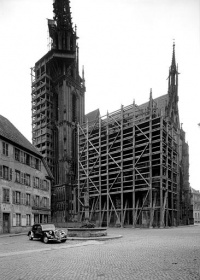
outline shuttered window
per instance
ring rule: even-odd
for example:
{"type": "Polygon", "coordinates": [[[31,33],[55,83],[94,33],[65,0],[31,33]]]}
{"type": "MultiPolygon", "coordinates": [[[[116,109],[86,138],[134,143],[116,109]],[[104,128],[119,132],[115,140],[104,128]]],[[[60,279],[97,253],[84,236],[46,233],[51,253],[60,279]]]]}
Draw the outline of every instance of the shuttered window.
{"type": "Polygon", "coordinates": [[[12,192],[13,204],[21,204],[21,192],[17,191],[14,191],[12,192]]]}
{"type": "Polygon", "coordinates": [[[25,184],[26,180],[25,177],[26,177],[25,173],[21,172],[21,184],[25,184]]]}
{"type": "Polygon", "coordinates": [[[16,226],[21,226],[21,214],[17,213],[16,214],[16,226]]]}
{"type": "Polygon", "coordinates": [[[30,186],[30,175],[29,174],[25,174],[25,184],[28,186],[30,186]]]}
{"type": "Polygon", "coordinates": [[[19,170],[15,170],[15,181],[19,183],[20,183],[20,171],[19,170]]]}
{"type": "Polygon", "coordinates": [[[23,214],[21,217],[22,217],[21,221],[21,225],[24,226],[26,226],[26,215],[23,214]]]}
{"type": "Polygon", "coordinates": [[[15,149],[15,159],[16,161],[20,161],[20,150],[16,148],[15,149]]]}
{"type": "Polygon", "coordinates": [[[29,206],[30,206],[31,196],[30,194],[26,193],[26,205],[29,206]]]}
{"type": "Polygon", "coordinates": [[[5,180],[12,180],[12,169],[6,166],[2,165],[0,165],[0,178],[3,178],[5,180]]]}
{"type": "Polygon", "coordinates": [[[30,226],[31,224],[31,216],[32,215],[28,214],[26,216],[26,226],[30,226]]]}
{"type": "Polygon", "coordinates": [[[17,214],[13,213],[13,223],[12,224],[14,228],[16,225],[16,215],[17,214]]]}
{"type": "Polygon", "coordinates": [[[8,189],[3,188],[3,203],[9,203],[10,201],[10,190],[8,189]]]}
{"type": "Polygon", "coordinates": [[[2,142],[3,150],[3,154],[6,156],[8,156],[8,144],[4,142],[2,142]]]}

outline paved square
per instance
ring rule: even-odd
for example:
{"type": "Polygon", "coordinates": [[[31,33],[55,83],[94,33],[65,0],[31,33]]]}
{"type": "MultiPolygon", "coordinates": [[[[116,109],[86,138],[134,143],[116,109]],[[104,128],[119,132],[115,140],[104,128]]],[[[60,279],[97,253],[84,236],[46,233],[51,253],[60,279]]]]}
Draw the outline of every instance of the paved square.
{"type": "Polygon", "coordinates": [[[200,226],[187,226],[183,227],[163,229],[152,229],[112,228],[108,229],[108,234],[120,234],[124,236],[119,239],[99,241],[68,241],[64,244],[45,244],[37,240],[31,241],[24,235],[13,237],[4,237],[0,238],[0,280],[39,279],[65,279],[69,280],[74,279],[99,279],[115,279],[160,280],[164,279],[171,280],[186,280],[195,279],[200,280],[200,226]]]}

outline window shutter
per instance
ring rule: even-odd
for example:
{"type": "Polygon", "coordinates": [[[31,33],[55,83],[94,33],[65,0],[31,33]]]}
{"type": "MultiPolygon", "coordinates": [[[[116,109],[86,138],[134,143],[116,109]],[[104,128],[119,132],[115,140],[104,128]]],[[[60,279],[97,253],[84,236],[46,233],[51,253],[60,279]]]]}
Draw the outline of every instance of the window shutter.
{"type": "Polygon", "coordinates": [[[30,199],[29,206],[32,206],[32,195],[30,193],[30,199]]]}
{"type": "Polygon", "coordinates": [[[12,199],[14,205],[15,203],[15,191],[12,191],[12,199]]]}
{"type": "Polygon", "coordinates": [[[21,224],[22,226],[26,226],[26,215],[22,215],[22,219],[21,224]]]}
{"type": "Polygon", "coordinates": [[[35,197],[36,196],[32,195],[32,206],[35,206],[35,197]]]}
{"type": "Polygon", "coordinates": [[[20,200],[21,203],[19,204],[24,205],[24,193],[21,193],[21,202],[20,200]]]}
{"type": "Polygon", "coordinates": [[[10,168],[9,171],[9,180],[12,181],[12,168],[10,168]]]}
{"type": "Polygon", "coordinates": [[[20,204],[23,205],[23,193],[20,193],[20,204]]]}
{"type": "Polygon", "coordinates": [[[0,178],[3,178],[3,167],[4,166],[0,165],[0,178]]]}
{"type": "Polygon", "coordinates": [[[42,208],[43,206],[44,208],[44,197],[42,197],[41,200],[40,204],[42,208]]]}
{"type": "Polygon", "coordinates": [[[36,179],[34,175],[32,178],[33,182],[33,187],[35,187],[35,183],[36,179]]]}
{"type": "Polygon", "coordinates": [[[23,179],[22,178],[22,183],[25,184],[25,173],[23,173],[22,177],[23,179]]]}
{"type": "Polygon", "coordinates": [[[20,162],[23,163],[24,163],[23,158],[24,160],[24,154],[23,156],[24,152],[20,151],[20,162]]]}
{"type": "Polygon", "coordinates": [[[47,208],[49,208],[49,204],[50,200],[51,199],[47,198],[47,208]]]}
{"type": "Polygon", "coordinates": [[[23,184],[24,184],[24,173],[22,171],[20,174],[20,183],[23,184]]]}
{"type": "Polygon", "coordinates": [[[44,180],[40,179],[40,189],[43,189],[43,181],[44,180]]]}
{"type": "Polygon", "coordinates": [[[34,214],[31,214],[31,226],[34,225],[34,214]]]}
{"type": "Polygon", "coordinates": [[[16,215],[17,214],[13,213],[13,224],[12,222],[13,226],[16,226],[16,215]]]}
{"type": "Polygon", "coordinates": [[[26,205],[26,194],[24,193],[22,194],[23,200],[23,205],[26,205]]]}

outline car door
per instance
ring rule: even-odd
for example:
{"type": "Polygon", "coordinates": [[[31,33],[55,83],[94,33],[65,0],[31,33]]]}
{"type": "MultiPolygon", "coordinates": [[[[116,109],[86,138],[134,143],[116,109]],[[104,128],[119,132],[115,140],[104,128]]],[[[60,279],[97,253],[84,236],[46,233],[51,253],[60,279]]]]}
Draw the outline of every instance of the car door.
{"type": "Polygon", "coordinates": [[[37,238],[42,238],[42,229],[41,225],[38,225],[37,228],[36,232],[37,238]]]}
{"type": "Polygon", "coordinates": [[[33,237],[37,238],[37,225],[35,225],[32,227],[33,237]]]}

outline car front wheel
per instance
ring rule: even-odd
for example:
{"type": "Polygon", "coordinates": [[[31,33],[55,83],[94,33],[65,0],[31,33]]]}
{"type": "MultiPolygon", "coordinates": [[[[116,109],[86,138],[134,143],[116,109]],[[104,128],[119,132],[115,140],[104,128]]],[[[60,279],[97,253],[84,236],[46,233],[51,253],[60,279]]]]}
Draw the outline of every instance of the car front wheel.
{"type": "Polygon", "coordinates": [[[43,238],[43,241],[46,245],[48,243],[48,239],[45,235],[43,238]]]}
{"type": "Polygon", "coordinates": [[[29,238],[29,240],[33,240],[33,238],[31,232],[28,236],[29,238]]]}

